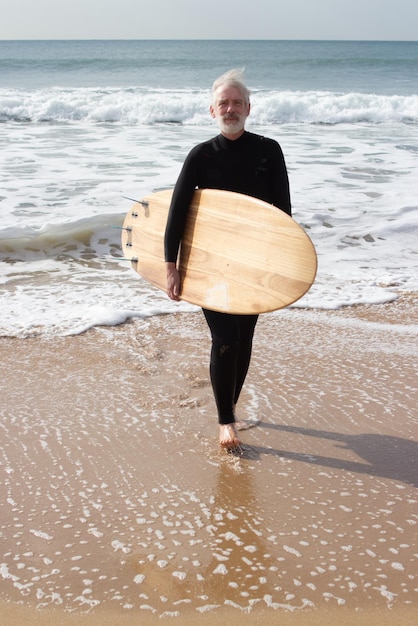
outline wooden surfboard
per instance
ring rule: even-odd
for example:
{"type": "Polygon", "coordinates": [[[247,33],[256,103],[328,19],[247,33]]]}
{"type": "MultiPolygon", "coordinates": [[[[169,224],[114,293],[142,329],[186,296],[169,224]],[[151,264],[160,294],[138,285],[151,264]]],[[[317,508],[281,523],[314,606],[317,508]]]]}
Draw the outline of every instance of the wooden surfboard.
{"type": "MultiPolygon", "coordinates": [[[[292,304],[306,293],[315,279],[317,262],[314,246],[304,230],[289,216],[272,205],[251,197],[236,193],[210,189],[195,191],[191,204],[181,247],[178,267],[181,275],[181,299],[208,309],[229,313],[252,314],[274,311],[292,304]]],[[[164,260],[164,236],[172,189],[151,194],[140,203],[136,203],[128,213],[123,224],[122,245],[125,256],[131,259],[132,266],[142,277],[162,290],[166,291],[166,270],[164,260]]]]}

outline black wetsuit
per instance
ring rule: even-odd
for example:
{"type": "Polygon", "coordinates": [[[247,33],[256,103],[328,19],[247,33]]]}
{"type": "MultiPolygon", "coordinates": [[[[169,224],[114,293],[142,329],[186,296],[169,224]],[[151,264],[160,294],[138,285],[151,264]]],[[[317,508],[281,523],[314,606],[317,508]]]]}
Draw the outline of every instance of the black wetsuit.
{"type": "MultiPolygon", "coordinates": [[[[291,208],[287,170],[281,148],[276,141],[246,131],[240,138],[232,141],[220,135],[193,148],[185,161],[174,190],[168,218],[165,236],[165,261],[176,262],[189,206],[194,192],[196,188],[210,188],[238,192],[261,199],[276,206],[290,215],[291,208]]],[[[203,309],[212,337],[211,365],[210,370],[212,385],[217,406],[219,423],[225,424],[235,422],[234,409],[247,373],[250,362],[253,336],[257,319],[257,315],[232,315],[203,309]]]]}

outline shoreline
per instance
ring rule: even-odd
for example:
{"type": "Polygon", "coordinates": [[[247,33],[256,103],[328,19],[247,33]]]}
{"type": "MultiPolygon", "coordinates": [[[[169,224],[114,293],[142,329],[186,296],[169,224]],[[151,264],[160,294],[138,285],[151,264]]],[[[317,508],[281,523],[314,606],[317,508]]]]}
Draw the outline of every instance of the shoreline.
{"type": "Polygon", "coordinates": [[[341,626],[366,626],[377,623],[382,626],[392,626],[397,623],[406,626],[416,626],[416,607],[403,607],[399,609],[385,609],[381,608],[369,609],[348,610],[343,607],[337,608],[333,607],[304,609],[294,611],[261,609],[261,611],[249,613],[223,606],[220,613],[200,613],[192,612],[179,615],[155,616],[131,611],[129,614],[103,609],[90,613],[81,613],[73,614],[55,609],[36,609],[32,607],[15,605],[0,600],[0,608],[5,626],[17,626],[29,622],[37,626],[78,626],[94,626],[98,623],[102,626],[132,626],[140,622],[142,626],[153,626],[164,623],[182,624],[189,626],[196,624],[200,626],[222,625],[226,623],[236,626],[243,624],[247,626],[299,626],[303,620],[303,626],[333,626],[337,623],[341,626]]]}
{"type": "Polygon", "coordinates": [[[24,614],[35,624],[72,623],[130,624],[140,619],[144,626],[169,617],[201,624],[244,623],[293,625],[303,616],[305,624],[365,624],[378,617],[379,623],[412,625],[417,606],[417,460],[418,449],[416,337],[418,294],[410,294],[385,305],[353,307],[336,311],[294,310],[262,316],[256,330],[252,364],[238,409],[240,418],[262,417],[260,426],[242,433],[244,454],[238,458],[218,451],[217,427],[208,374],[208,332],[200,313],[169,315],[130,322],[119,327],[93,329],[82,335],[62,338],[0,339],[3,385],[0,484],[2,498],[0,604],[10,626],[20,623],[24,614]]]}

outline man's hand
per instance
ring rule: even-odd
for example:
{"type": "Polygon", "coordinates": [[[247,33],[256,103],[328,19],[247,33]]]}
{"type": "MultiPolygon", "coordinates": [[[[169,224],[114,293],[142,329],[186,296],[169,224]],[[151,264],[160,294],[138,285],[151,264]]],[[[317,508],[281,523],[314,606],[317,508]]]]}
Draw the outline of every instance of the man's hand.
{"type": "Polygon", "coordinates": [[[166,263],[167,281],[167,294],[169,298],[176,301],[180,300],[179,293],[180,295],[180,275],[175,263],[171,262],[172,263],[166,263]]]}

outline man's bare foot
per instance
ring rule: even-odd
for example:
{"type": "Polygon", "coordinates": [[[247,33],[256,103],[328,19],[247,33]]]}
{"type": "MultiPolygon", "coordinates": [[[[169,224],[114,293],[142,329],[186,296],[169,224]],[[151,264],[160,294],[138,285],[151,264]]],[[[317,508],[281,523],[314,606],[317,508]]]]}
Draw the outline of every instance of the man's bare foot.
{"type": "Polygon", "coordinates": [[[241,441],[238,437],[234,422],[229,424],[220,424],[220,444],[222,448],[229,450],[233,450],[237,448],[241,445],[241,441]]]}

